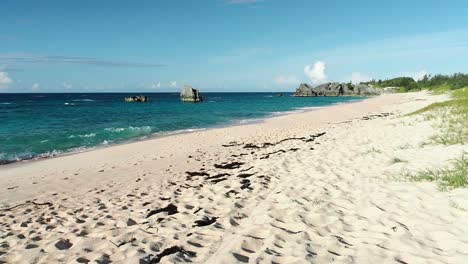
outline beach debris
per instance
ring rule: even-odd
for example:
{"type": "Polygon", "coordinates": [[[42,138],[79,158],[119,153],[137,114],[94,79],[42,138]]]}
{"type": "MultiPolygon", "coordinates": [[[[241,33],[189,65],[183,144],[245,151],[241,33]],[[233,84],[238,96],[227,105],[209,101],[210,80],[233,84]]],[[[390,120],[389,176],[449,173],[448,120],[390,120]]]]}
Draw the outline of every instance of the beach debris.
{"type": "Polygon", "coordinates": [[[237,169],[241,167],[241,166],[245,164],[246,163],[241,162],[237,162],[227,163],[225,162],[221,164],[215,164],[214,167],[220,169],[237,169]]]}
{"type": "Polygon", "coordinates": [[[218,218],[218,217],[211,217],[204,216],[203,219],[195,221],[195,225],[192,226],[194,227],[199,226],[197,227],[207,226],[212,224],[215,223],[218,218]]]}
{"type": "Polygon", "coordinates": [[[224,144],[221,146],[225,147],[229,147],[238,146],[242,145],[242,143],[238,143],[233,141],[234,142],[229,142],[228,144],[224,144]]]}
{"type": "MultiPolygon", "coordinates": [[[[243,148],[248,149],[258,149],[270,147],[275,146],[279,144],[283,143],[287,141],[296,140],[300,140],[304,142],[309,142],[313,141],[317,138],[322,136],[326,134],[326,132],[322,132],[312,135],[311,135],[308,137],[296,137],[286,138],[281,140],[274,143],[267,142],[256,145],[258,144],[249,143],[245,144],[243,148]]],[[[227,145],[222,145],[225,146],[227,145]]]]}
{"type": "Polygon", "coordinates": [[[295,152],[301,148],[292,148],[288,150],[278,150],[270,153],[264,154],[265,155],[259,158],[261,159],[267,159],[271,156],[270,155],[281,153],[291,152],[295,152]]]}
{"type": "Polygon", "coordinates": [[[153,258],[149,260],[149,264],[161,263],[160,262],[163,257],[174,254],[181,252],[182,254],[190,257],[194,257],[196,256],[196,252],[190,251],[185,250],[183,247],[176,246],[172,246],[163,250],[160,254],[157,255],[153,258]]]}
{"type": "Polygon", "coordinates": [[[244,146],[245,149],[256,149],[265,148],[270,146],[274,146],[274,144],[270,143],[264,143],[260,145],[256,145],[251,143],[249,143],[244,146]]]}
{"type": "Polygon", "coordinates": [[[394,113],[390,113],[384,112],[383,113],[377,114],[368,115],[361,118],[361,120],[370,120],[381,117],[386,117],[391,115],[394,113]]]}
{"type": "Polygon", "coordinates": [[[148,218],[154,215],[162,212],[166,212],[168,215],[172,215],[178,213],[177,206],[173,205],[175,204],[170,203],[170,204],[163,208],[153,210],[149,212],[146,218],[148,218]]]}
{"type": "Polygon", "coordinates": [[[189,85],[185,85],[180,95],[180,97],[181,101],[186,102],[199,102],[203,101],[203,97],[200,95],[198,90],[193,88],[189,85]]]}
{"type": "Polygon", "coordinates": [[[137,96],[135,96],[125,97],[124,100],[126,102],[147,102],[149,101],[149,97],[141,95],[137,96]]]}
{"type": "Polygon", "coordinates": [[[5,208],[0,208],[0,211],[10,211],[20,207],[32,204],[32,205],[37,206],[48,206],[50,207],[54,205],[50,202],[39,203],[34,201],[27,201],[25,202],[11,207],[5,208]]]}
{"type": "Polygon", "coordinates": [[[111,242],[114,245],[119,248],[120,247],[129,243],[135,242],[136,240],[136,238],[133,238],[127,241],[121,241],[121,242],[117,244],[110,240],[107,241],[111,242]]]}

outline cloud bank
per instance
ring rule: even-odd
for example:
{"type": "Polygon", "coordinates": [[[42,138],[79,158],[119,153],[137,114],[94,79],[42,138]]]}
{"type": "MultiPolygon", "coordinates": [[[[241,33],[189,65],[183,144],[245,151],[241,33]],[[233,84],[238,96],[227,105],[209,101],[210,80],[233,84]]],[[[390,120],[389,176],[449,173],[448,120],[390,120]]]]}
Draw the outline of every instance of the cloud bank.
{"type": "Polygon", "coordinates": [[[9,76],[7,72],[5,72],[1,71],[0,74],[0,90],[1,88],[5,88],[10,84],[14,81],[9,77],[9,76]]]}
{"type": "Polygon", "coordinates": [[[371,80],[372,78],[366,75],[359,72],[354,72],[351,74],[350,81],[354,84],[358,84],[362,82],[366,82],[371,80]]]}

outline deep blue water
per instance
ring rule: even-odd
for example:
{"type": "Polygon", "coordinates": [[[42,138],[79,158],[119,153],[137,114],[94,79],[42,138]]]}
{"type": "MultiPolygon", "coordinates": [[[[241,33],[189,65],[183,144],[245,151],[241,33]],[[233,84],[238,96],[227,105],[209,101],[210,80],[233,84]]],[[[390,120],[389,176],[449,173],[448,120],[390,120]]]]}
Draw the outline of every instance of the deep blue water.
{"type": "Polygon", "coordinates": [[[201,103],[183,103],[179,101],[179,93],[142,93],[150,97],[150,103],[125,103],[122,98],[135,94],[113,93],[72,93],[70,94],[0,94],[0,163],[49,156],[67,152],[78,151],[89,148],[143,138],[155,135],[241,123],[247,121],[266,117],[290,111],[313,107],[320,107],[359,99],[351,97],[322,97],[296,98],[287,93],[281,98],[275,93],[204,93],[205,102],[201,103]]]}

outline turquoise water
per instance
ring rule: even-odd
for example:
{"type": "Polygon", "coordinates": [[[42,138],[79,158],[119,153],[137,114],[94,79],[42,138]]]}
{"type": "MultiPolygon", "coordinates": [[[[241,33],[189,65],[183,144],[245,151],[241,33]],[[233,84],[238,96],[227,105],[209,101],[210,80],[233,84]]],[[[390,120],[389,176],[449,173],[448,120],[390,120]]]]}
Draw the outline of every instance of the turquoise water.
{"type": "Polygon", "coordinates": [[[152,136],[207,128],[215,126],[233,125],[287,112],[330,105],[359,99],[351,97],[320,97],[296,98],[287,93],[280,97],[273,93],[204,93],[205,101],[201,103],[183,103],[179,101],[179,95],[175,93],[152,93],[142,94],[150,97],[150,103],[124,103],[123,98],[134,94],[112,93],[96,93],[86,94],[74,93],[72,94],[0,94],[0,164],[33,158],[50,156],[133,140],[145,138],[152,136]]]}

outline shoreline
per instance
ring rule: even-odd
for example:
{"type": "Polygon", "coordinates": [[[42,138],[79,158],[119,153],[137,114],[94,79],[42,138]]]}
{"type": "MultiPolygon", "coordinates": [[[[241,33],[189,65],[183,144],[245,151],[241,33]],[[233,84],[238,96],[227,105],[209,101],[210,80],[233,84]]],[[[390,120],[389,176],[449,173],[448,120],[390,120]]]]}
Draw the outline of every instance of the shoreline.
{"type": "MultiPolygon", "coordinates": [[[[304,113],[338,105],[357,103],[376,97],[374,96],[364,96],[351,101],[335,103],[329,105],[316,107],[312,106],[299,108],[282,112],[273,112],[263,117],[251,119],[231,120],[229,122],[222,124],[218,124],[201,128],[191,128],[175,131],[167,131],[159,132],[140,137],[124,140],[120,142],[99,145],[88,147],[76,147],[80,150],[71,150],[49,155],[44,153],[28,159],[14,160],[0,160],[0,169],[7,166],[11,166],[51,159],[80,154],[118,146],[153,140],[155,139],[168,137],[216,129],[225,128],[262,123],[269,119],[283,116],[292,115],[299,113],[304,113]]],[[[56,151],[53,149],[52,153],[56,151]]]]}
{"type": "Polygon", "coordinates": [[[464,239],[455,234],[468,233],[468,211],[462,207],[468,203],[466,188],[441,192],[435,183],[409,181],[404,175],[432,168],[443,168],[468,150],[466,145],[428,145],[422,144],[437,132],[434,121],[407,114],[436,102],[447,100],[446,96],[421,92],[410,94],[391,94],[305,112],[269,118],[260,123],[219,128],[114,146],[93,151],[28,163],[24,166],[0,167],[0,238],[5,241],[1,250],[0,263],[72,263],[77,262],[156,263],[273,263],[347,263],[351,261],[359,263],[424,263],[429,259],[443,263],[465,263],[468,255],[464,239]]]}

